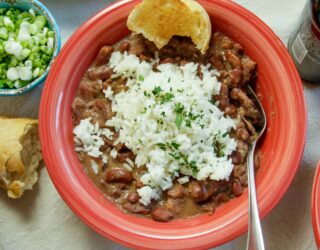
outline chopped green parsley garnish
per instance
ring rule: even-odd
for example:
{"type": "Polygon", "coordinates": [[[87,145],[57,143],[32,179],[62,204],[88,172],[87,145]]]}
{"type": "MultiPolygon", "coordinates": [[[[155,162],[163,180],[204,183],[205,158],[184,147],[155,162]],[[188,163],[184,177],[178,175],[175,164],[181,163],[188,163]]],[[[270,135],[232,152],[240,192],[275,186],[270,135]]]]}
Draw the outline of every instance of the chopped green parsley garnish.
{"type": "Polygon", "coordinates": [[[174,95],[171,93],[168,92],[164,94],[161,101],[162,105],[164,103],[166,103],[170,101],[174,98],[174,95]]]}
{"type": "Polygon", "coordinates": [[[182,124],[183,118],[183,113],[177,113],[176,116],[175,123],[178,129],[180,129],[182,124]]]}
{"type": "Polygon", "coordinates": [[[149,93],[146,91],[144,91],[144,96],[149,97],[151,96],[150,93],[149,93]]]}
{"type": "Polygon", "coordinates": [[[214,138],[213,144],[211,145],[213,145],[216,156],[220,158],[225,156],[224,150],[226,146],[227,145],[222,144],[217,138],[214,138]]]}
{"type": "Polygon", "coordinates": [[[154,95],[158,95],[162,90],[160,86],[155,87],[152,91],[152,92],[154,95]]]}
{"type": "Polygon", "coordinates": [[[138,80],[140,81],[144,81],[144,77],[141,75],[139,75],[138,80]]]}
{"type": "Polygon", "coordinates": [[[181,145],[175,141],[171,141],[173,142],[165,143],[160,143],[156,144],[160,149],[164,151],[168,151],[168,155],[171,156],[174,160],[178,161],[179,165],[182,166],[192,169],[192,172],[194,176],[197,174],[198,170],[196,165],[196,161],[192,160],[193,161],[189,161],[188,156],[185,154],[179,151],[181,145]]]}
{"type": "Polygon", "coordinates": [[[177,151],[179,149],[180,145],[181,144],[179,144],[174,141],[171,143],[172,147],[174,147],[177,151]]]}
{"type": "Polygon", "coordinates": [[[164,151],[166,151],[167,147],[166,148],[166,144],[162,143],[159,143],[155,145],[159,146],[158,147],[164,151]]]}

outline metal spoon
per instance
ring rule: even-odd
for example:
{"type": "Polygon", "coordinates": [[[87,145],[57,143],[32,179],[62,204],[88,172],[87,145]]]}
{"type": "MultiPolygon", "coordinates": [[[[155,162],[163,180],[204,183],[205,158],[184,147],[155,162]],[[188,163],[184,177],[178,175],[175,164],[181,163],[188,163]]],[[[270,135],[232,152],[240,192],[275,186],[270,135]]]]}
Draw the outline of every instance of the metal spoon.
{"type": "Polygon", "coordinates": [[[247,250],[265,250],[264,242],[262,233],[257,201],[255,181],[254,168],[254,153],[257,141],[258,141],[264,132],[266,128],[266,115],[260,101],[252,89],[249,86],[249,94],[256,100],[256,104],[260,111],[262,115],[261,120],[261,129],[257,130],[257,135],[255,139],[251,144],[249,150],[247,160],[248,184],[248,193],[249,197],[248,198],[249,204],[248,212],[249,216],[248,229],[247,246],[247,250]]]}

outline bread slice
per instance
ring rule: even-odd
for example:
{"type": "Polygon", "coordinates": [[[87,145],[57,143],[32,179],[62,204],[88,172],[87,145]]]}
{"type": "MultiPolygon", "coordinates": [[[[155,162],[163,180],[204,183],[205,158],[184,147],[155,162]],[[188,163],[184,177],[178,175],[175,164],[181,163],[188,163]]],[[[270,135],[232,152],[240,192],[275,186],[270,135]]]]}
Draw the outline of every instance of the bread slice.
{"type": "Polygon", "coordinates": [[[18,118],[0,117],[0,187],[6,190],[9,197],[14,198],[19,198],[23,193],[26,190],[32,189],[32,187],[36,182],[38,178],[38,174],[36,170],[38,167],[42,158],[40,145],[38,135],[38,121],[36,120],[24,118],[18,118]]]}
{"type": "Polygon", "coordinates": [[[142,4],[137,5],[130,14],[127,21],[127,25],[130,30],[136,33],[140,33],[149,40],[154,42],[156,46],[160,49],[167,44],[174,35],[190,37],[198,49],[203,53],[208,49],[211,36],[211,24],[210,19],[206,11],[199,3],[193,0],[143,0],[142,4]]]}

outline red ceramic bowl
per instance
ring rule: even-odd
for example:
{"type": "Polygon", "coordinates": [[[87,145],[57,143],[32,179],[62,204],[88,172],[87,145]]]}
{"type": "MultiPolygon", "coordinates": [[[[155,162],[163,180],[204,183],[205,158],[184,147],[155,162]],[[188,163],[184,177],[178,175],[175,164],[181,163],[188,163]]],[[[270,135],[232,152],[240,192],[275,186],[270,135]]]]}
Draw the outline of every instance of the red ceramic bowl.
{"type": "MultiPolygon", "coordinates": [[[[128,34],[126,23],[127,15],[140,0],[120,1],[106,8],[91,18],[78,29],[65,45],[55,62],[47,79],[41,102],[40,113],[40,134],[44,157],[48,171],[57,189],[70,208],[87,224],[102,235],[127,246],[143,249],[195,249],[213,247],[231,240],[243,233],[247,230],[247,192],[218,208],[212,216],[204,215],[189,219],[163,223],[153,221],[128,215],[122,212],[102,195],[87,177],[75,153],[72,133],[71,104],[82,76],[92,62],[101,46],[114,43],[128,34]]],[[[263,217],[274,207],[286,191],[296,172],[304,147],[306,127],[306,112],[304,96],[300,78],[292,61],[284,46],[276,36],[259,18],[233,2],[226,0],[199,0],[211,16],[213,26],[243,45],[247,54],[258,62],[258,76],[257,89],[262,98],[262,102],[267,114],[268,128],[260,148],[263,158],[260,171],[257,176],[257,190],[261,215],[263,217]]]]}
{"type": "Polygon", "coordinates": [[[316,170],[316,171],[313,184],[312,197],[312,222],[314,231],[314,235],[318,248],[320,248],[320,161],[319,163],[316,170]]]}

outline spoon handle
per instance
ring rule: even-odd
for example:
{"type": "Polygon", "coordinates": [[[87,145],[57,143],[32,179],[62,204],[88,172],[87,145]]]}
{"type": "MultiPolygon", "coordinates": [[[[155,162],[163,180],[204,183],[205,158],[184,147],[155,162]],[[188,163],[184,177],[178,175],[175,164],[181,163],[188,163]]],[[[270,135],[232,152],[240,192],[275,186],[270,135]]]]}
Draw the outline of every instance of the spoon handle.
{"type": "Polygon", "coordinates": [[[248,155],[247,165],[248,177],[248,191],[249,199],[248,197],[249,205],[248,211],[249,215],[248,233],[247,242],[247,250],[265,250],[264,242],[261,227],[257,200],[255,183],[254,166],[254,152],[256,144],[255,141],[251,146],[248,155]]]}

